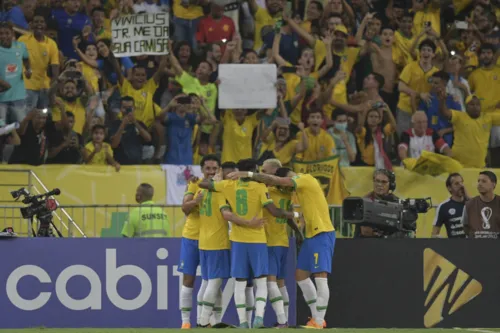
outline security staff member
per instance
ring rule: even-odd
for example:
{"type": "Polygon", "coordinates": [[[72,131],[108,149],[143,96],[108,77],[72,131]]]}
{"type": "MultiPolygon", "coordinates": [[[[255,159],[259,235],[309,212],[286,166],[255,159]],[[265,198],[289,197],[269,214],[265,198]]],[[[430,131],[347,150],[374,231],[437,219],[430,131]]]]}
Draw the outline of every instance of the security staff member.
{"type": "Polygon", "coordinates": [[[149,184],[143,183],[136,189],[136,201],[142,206],[134,208],[130,211],[128,221],[126,222],[122,231],[122,236],[130,238],[131,237],[157,238],[168,237],[169,231],[169,223],[168,216],[166,215],[161,207],[154,207],[153,197],[154,193],[154,188],[149,184]]]}

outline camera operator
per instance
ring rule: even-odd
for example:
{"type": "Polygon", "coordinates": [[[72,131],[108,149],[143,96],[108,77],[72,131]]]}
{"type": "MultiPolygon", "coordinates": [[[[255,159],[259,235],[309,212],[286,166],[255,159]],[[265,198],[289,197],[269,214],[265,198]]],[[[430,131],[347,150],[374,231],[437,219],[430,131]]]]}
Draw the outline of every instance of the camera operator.
{"type": "Polygon", "coordinates": [[[462,219],[465,204],[468,199],[464,185],[462,176],[458,173],[453,173],[448,176],[445,184],[451,196],[450,198],[444,201],[437,207],[436,212],[435,219],[433,223],[432,238],[438,238],[442,227],[444,225],[447,232],[448,238],[465,238],[466,236],[463,228],[462,219]]]}
{"type": "Polygon", "coordinates": [[[486,238],[493,239],[498,239],[500,232],[500,197],[493,193],[497,183],[497,177],[492,171],[483,171],[479,173],[477,187],[479,195],[469,200],[465,205],[462,221],[466,235],[470,238],[475,238],[482,239],[486,238]]]}
{"type": "MultiPolygon", "coordinates": [[[[378,169],[373,173],[374,190],[364,197],[373,201],[378,200],[388,202],[399,202],[399,198],[392,193],[396,189],[395,174],[391,171],[384,169],[378,169]]],[[[395,238],[414,237],[413,232],[397,231],[390,234],[385,233],[382,231],[369,226],[362,226],[356,225],[355,227],[354,238],[395,238]]],[[[403,220],[412,222],[417,220],[418,214],[412,211],[406,211],[403,215],[403,220]]]]}
{"type": "MultiPolygon", "coordinates": [[[[391,202],[398,202],[399,199],[391,192],[395,190],[395,176],[393,172],[385,169],[376,169],[373,175],[373,191],[367,194],[364,198],[368,198],[372,200],[381,200],[391,202]]],[[[356,225],[354,235],[355,238],[378,238],[384,235],[378,230],[368,226],[362,226],[356,225]]]]}

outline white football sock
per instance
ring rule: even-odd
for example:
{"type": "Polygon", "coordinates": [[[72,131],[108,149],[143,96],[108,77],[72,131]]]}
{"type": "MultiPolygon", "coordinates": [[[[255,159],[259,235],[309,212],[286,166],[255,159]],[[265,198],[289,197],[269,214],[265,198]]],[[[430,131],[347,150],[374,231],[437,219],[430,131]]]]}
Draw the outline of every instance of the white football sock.
{"type": "Polygon", "coordinates": [[[286,322],[286,318],[284,310],[283,298],[282,297],[276,281],[269,281],[271,282],[267,282],[267,285],[269,297],[273,310],[274,310],[279,324],[285,324],[286,322]]]}
{"type": "Polygon", "coordinates": [[[246,311],[246,301],[245,290],[247,282],[245,281],[241,281],[235,280],[234,293],[234,299],[240,324],[247,322],[246,311]]]}
{"type": "Polygon", "coordinates": [[[254,279],[254,285],[256,286],[255,309],[255,316],[258,317],[264,317],[265,307],[266,305],[268,292],[267,287],[267,277],[264,277],[260,278],[254,279]]]}
{"type": "Polygon", "coordinates": [[[222,279],[210,279],[208,282],[203,298],[203,308],[200,320],[200,325],[205,326],[209,324],[210,320],[217,297],[218,292],[220,291],[220,287],[222,283],[222,279]]]}
{"type": "Polygon", "coordinates": [[[317,301],[316,305],[317,313],[315,320],[318,325],[323,325],[324,320],[329,300],[330,294],[327,278],[316,277],[315,279],[317,290],[317,301]]]}
{"type": "Polygon", "coordinates": [[[245,291],[246,297],[246,312],[247,320],[249,327],[250,329],[251,327],[252,320],[253,314],[254,309],[255,311],[255,299],[254,290],[253,286],[249,287],[246,287],[245,291]]]}
{"type": "Polygon", "coordinates": [[[314,284],[310,278],[300,281],[296,282],[302,291],[304,298],[306,302],[310,308],[311,312],[311,317],[316,319],[317,315],[316,303],[317,301],[317,292],[315,287],[314,284]]]}
{"type": "Polygon", "coordinates": [[[213,311],[213,315],[215,323],[216,324],[220,323],[222,318],[222,290],[219,288],[216,299],[215,303],[215,307],[213,311]]]}
{"type": "Polygon", "coordinates": [[[288,323],[289,313],[289,296],[286,285],[284,286],[279,289],[283,299],[285,316],[286,316],[286,320],[288,323]]]}
{"type": "Polygon", "coordinates": [[[197,324],[201,323],[200,322],[201,315],[203,306],[203,296],[205,292],[208,282],[207,280],[202,280],[199,291],[198,290],[197,297],[197,324]]]}
{"type": "Polygon", "coordinates": [[[180,292],[180,306],[182,321],[183,324],[190,323],[190,315],[192,307],[192,302],[193,288],[185,287],[187,286],[182,286],[180,292]]]}

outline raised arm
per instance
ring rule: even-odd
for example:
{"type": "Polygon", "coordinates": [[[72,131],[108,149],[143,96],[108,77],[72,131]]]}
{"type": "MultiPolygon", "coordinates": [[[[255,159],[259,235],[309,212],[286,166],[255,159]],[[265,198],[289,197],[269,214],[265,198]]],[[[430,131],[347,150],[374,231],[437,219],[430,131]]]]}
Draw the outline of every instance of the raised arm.
{"type": "Polygon", "coordinates": [[[272,50],[273,58],[276,63],[279,67],[286,66],[287,66],[287,62],[284,59],[280,54],[280,49],[281,31],[280,33],[276,33],[274,37],[272,50]]]}
{"type": "Polygon", "coordinates": [[[441,89],[443,90],[438,91],[437,97],[438,95],[439,109],[439,113],[446,119],[451,120],[452,116],[452,111],[447,107],[446,102],[446,93],[445,89],[441,89]]]}
{"type": "Polygon", "coordinates": [[[291,177],[279,177],[272,175],[257,173],[239,171],[230,173],[227,177],[234,180],[241,178],[250,178],[255,181],[268,185],[275,186],[294,187],[295,185],[291,177]]]}

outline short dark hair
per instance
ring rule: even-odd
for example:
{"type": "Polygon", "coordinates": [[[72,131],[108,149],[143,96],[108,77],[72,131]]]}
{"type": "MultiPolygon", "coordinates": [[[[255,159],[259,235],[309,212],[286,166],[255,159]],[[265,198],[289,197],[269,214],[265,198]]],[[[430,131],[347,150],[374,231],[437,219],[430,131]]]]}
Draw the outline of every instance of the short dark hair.
{"type": "Polygon", "coordinates": [[[451,173],[447,178],[445,183],[447,188],[451,186],[451,184],[452,178],[457,177],[461,177],[463,181],[463,178],[461,174],[459,173],[451,173]]]}
{"type": "Polygon", "coordinates": [[[394,32],[395,30],[392,26],[388,25],[383,25],[380,31],[382,32],[382,31],[386,30],[390,30],[394,32]]]}
{"type": "Polygon", "coordinates": [[[478,51],[478,55],[480,55],[483,51],[487,50],[491,50],[494,54],[496,51],[496,46],[490,43],[485,43],[481,45],[478,51]]]}
{"type": "Polygon", "coordinates": [[[67,111],[65,113],[67,117],[74,118],[75,118],[75,116],[73,112],[67,111]]]}
{"type": "Polygon", "coordinates": [[[133,97],[126,95],[128,96],[125,96],[121,97],[120,101],[120,105],[124,102],[132,102],[135,106],[135,101],[133,97]]]}
{"type": "Polygon", "coordinates": [[[491,171],[483,171],[478,174],[480,175],[484,175],[488,177],[492,182],[496,184],[497,182],[497,178],[495,174],[491,171]]]}
{"type": "Polygon", "coordinates": [[[375,80],[379,83],[379,88],[382,88],[385,84],[385,80],[384,76],[376,72],[369,73],[374,76],[375,80]]]}
{"type": "Polygon", "coordinates": [[[239,171],[244,171],[253,172],[257,170],[258,162],[254,159],[248,158],[250,159],[243,159],[238,161],[237,163],[237,167],[239,171]]]}
{"type": "Polygon", "coordinates": [[[104,125],[100,124],[97,124],[93,126],[91,130],[91,133],[94,133],[96,130],[101,129],[105,132],[106,131],[106,127],[104,125]]]}
{"type": "Polygon", "coordinates": [[[235,169],[237,168],[237,164],[236,163],[231,161],[228,161],[221,164],[221,166],[222,169],[235,169]]]}
{"type": "Polygon", "coordinates": [[[338,108],[334,110],[332,114],[332,120],[336,120],[339,117],[345,115],[347,115],[347,112],[345,110],[338,108]]]}
{"type": "Polygon", "coordinates": [[[197,69],[202,63],[206,63],[212,71],[214,70],[211,64],[211,63],[206,60],[201,60],[198,64],[197,69]]]}
{"type": "Polygon", "coordinates": [[[288,173],[292,171],[290,168],[284,167],[280,167],[282,168],[278,168],[276,172],[276,176],[281,177],[287,177],[288,173]]]}
{"type": "Polygon", "coordinates": [[[315,4],[321,12],[322,10],[323,12],[323,5],[320,1],[314,0],[312,0],[308,3],[311,4],[315,4]]]}
{"type": "Polygon", "coordinates": [[[99,6],[100,7],[97,7],[93,8],[91,12],[91,16],[93,16],[95,12],[104,12],[105,14],[105,10],[104,8],[99,6]]]}
{"type": "Polygon", "coordinates": [[[206,162],[209,161],[213,161],[217,162],[217,165],[220,165],[220,161],[218,157],[216,155],[210,154],[203,156],[203,157],[200,163],[200,166],[203,167],[206,162]]]}
{"type": "Polygon", "coordinates": [[[407,10],[405,10],[402,17],[405,18],[403,17],[408,17],[412,18],[413,21],[414,18],[414,14],[415,16],[414,12],[407,10]]]}
{"type": "Polygon", "coordinates": [[[447,72],[443,71],[436,71],[432,76],[432,77],[441,79],[442,80],[445,82],[448,82],[450,80],[450,76],[447,72]]]}
{"type": "Polygon", "coordinates": [[[430,47],[433,51],[435,54],[437,48],[435,43],[430,39],[424,39],[419,45],[419,51],[421,51],[423,47],[430,47]]]}
{"type": "Polygon", "coordinates": [[[134,72],[138,69],[142,69],[146,72],[147,72],[147,68],[144,66],[140,65],[136,65],[132,67],[132,72],[134,72]]]}

